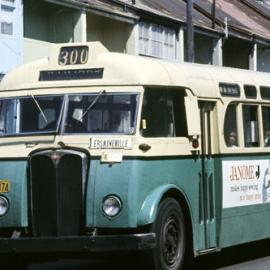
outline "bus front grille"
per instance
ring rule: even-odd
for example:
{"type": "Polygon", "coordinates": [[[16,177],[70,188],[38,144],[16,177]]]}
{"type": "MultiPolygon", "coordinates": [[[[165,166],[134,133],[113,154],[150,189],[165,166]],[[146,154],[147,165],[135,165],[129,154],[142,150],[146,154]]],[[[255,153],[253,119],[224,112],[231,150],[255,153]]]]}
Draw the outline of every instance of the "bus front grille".
{"type": "Polygon", "coordinates": [[[33,234],[33,236],[70,236],[79,235],[82,230],[82,226],[84,218],[84,195],[87,167],[87,158],[86,154],[77,151],[69,150],[47,150],[33,154],[30,160],[30,192],[31,216],[30,216],[33,234]]]}

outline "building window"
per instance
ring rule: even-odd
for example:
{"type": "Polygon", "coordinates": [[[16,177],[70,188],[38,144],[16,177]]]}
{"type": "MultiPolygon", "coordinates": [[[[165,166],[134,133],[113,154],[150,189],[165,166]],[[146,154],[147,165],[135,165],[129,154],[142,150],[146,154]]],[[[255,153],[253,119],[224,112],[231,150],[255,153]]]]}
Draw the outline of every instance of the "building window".
{"type": "Polygon", "coordinates": [[[13,26],[14,20],[14,12],[15,8],[14,5],[14,1],[10,0],[2,0],[1,3],[0,15],[1,29],[1,34],[12,35],[13,35],[13,30],[14,24],[13,26]]]}
{"type": "Polygon", "coordinates": [[[139,25],[139,53],[142,55],[146,55],[165,59],[172,60],[176,59],[176,34],[175,30],[167,27],[151,23],[141,22],[139,25]]]}

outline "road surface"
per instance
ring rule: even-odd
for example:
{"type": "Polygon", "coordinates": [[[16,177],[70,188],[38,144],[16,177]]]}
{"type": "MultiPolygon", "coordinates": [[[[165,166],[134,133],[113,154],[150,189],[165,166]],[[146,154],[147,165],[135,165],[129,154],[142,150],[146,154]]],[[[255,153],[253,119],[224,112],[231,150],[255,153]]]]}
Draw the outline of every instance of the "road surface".
{"type": "MultiPolygon", "coordinates": [[[[184,270],[194,269],[195,270],[270,270],[270,240],[266,241],[262,241],[246,245],[225,249],[220,253],[203,256],[195,260],[195,266],[186,268],[184,270]]],[[[122,260],[122,263],[118,263],[107,260],[98,260],[94,261],[84,260],[63,260],[34,264],[30,265],[27,270],[109,270],[141,270],[143,265],[138,265],[138,261],[135,257],[135,262],[132,262],[129,256],[124,255],[119,257],[119,261],[122,260]]],[[[144,269],[151,270],[151,267],[148,266],[144,269]]]]}

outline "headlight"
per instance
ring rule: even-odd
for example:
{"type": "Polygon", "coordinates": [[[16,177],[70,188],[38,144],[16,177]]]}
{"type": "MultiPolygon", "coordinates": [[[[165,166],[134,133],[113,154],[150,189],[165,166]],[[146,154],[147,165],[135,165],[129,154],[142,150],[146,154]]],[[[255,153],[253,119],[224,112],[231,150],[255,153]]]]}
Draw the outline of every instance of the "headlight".
{"type": "Polygon", "coordinates": [[[1,196],[0,197],[0,216],[2,216],[6,214],[8,210],[9,206],[9,202],[8,201],[5,197],[1,196]]]}
{"type": "Polygon", "coordinates": [[[112,217],[116,216],[121,211],[122,205],[122,204],[119,198],[115,196],[110,195],[110,196],[105,197],[104,201],[103,199],[103,203],[102,207],[103,211],[107,216],[112,217]]]}

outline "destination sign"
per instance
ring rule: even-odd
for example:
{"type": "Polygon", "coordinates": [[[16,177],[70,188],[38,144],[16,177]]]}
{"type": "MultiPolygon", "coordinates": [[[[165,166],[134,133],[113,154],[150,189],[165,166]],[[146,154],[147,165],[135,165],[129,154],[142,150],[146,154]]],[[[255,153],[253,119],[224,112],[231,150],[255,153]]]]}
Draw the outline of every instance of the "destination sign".
{"type": "Polygon", "coordinates": [[[59,55],[58,60],[59,65],[71,65],[86,64],[88,60],[89,51],[88,46],[70,46],[66,47],[61,47],[59,55]]]}
{"type": "Polygon", "coordinates": [[[50,70],[40,71],[39,80],[40,81],[48,81],[69,80],[74,80],[95,79],[99,79],[103,78],[103,68],[93,68],[89,69],[80,69],[60,70],[50,70]]]}
{"type": "Polygon", "coordinates": [[[132,147],[132,145],[131,138],[92,138],[90,141],[90,148],[95,149],[131,149],[132,147]]]}

